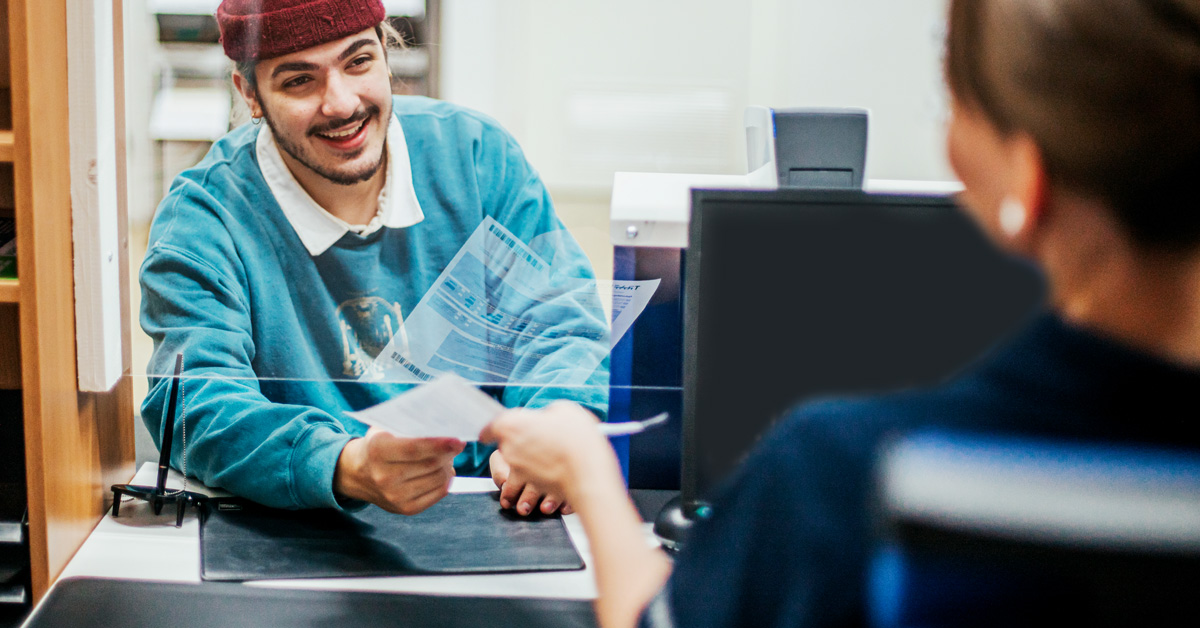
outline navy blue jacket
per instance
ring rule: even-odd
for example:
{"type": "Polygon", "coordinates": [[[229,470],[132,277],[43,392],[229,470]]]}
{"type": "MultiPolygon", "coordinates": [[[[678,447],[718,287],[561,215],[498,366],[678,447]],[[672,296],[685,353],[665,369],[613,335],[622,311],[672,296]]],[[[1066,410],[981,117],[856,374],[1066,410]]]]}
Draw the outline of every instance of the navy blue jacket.
{"type": "Polygon", "coordinates": [[[868,565],[875,547],[870,509],[876,453],[889,438],[920,428],[937,427],[1077,439],[1152,443],[1198,448],[1194,424],[1200,372],[1163,361],[1063,323],[1059,318],[1046,314],[1015,338],[945,385],[930,390],[905,392],[864,399],[817,402],[799,407],[759,445],[715,498],[712,518],[697,524],[664,591],[675,625],[696,628],[712,626],[852,626],[866,623],[866,588],[868,565]]]}

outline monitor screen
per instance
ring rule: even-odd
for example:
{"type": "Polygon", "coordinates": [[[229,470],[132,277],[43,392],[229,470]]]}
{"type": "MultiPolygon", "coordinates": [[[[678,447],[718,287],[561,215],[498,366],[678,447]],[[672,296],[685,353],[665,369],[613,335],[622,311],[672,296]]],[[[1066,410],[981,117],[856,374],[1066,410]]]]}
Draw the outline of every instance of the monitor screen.
{"type": "Polygon", "coordinates": [[[819,396],[864,394],[939,383],[1025,323],[1044,298],[1043,281],[1032,265],[999,252],[949,197],[932,195],[885,195],[852,191],[783,189],[775,191],[694,191],[684,286],[684,361],[682,490],[685,512],[690,514],[737,464],[772,423],[795,404],[819,396]]]}

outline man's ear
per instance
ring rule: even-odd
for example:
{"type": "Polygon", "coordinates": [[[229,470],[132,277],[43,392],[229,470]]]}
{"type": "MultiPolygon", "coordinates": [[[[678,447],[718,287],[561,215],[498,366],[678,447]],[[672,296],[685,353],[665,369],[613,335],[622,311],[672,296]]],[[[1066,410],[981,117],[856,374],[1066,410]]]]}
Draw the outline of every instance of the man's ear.
{"type": "Polygon", "coordinates": [[[233,83],[235,88],[246,104],[251,113],[251,117],[258,118],[263,117],[262,108],[255,91],[248,80],[239,72],[235,70],[232,75],[233,83]]]}

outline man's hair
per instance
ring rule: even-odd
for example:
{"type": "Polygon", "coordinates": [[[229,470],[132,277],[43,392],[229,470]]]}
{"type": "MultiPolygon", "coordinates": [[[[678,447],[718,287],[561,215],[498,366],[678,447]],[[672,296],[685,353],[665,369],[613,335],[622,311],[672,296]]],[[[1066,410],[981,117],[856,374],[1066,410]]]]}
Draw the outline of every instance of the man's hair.
{"type": "MultiPolygon", "coordinates": [[[[386,19],[376,25],[374,29],[384,49],[384,62],[388,61],[389,49],[403,50],[407,47],[403,37],[397,29],[386,19]]],[[[252,91],[258,96],[258,86],[255,71],[259,61],[255,59],[235,62],[235,69],[247,82],[252,91]]]]}
{"type": "Polygon", "coordinates": [[[952,0],[946,46],[946,78],[957,101],[982,113],[1002,134],[1028,133],[1041,150],[1049,180],[1062,189],[1104,202],[1134,242],[1145,249],[1186,250],[1200,247],[1200,218],[1191,177],[1200,171],[1200,3],[1190,0],[952,0]]]}

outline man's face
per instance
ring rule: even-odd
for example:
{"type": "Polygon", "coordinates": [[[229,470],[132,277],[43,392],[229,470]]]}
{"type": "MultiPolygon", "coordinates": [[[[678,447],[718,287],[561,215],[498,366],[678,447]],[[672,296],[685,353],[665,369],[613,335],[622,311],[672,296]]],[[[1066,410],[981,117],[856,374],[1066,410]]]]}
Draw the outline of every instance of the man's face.
{"type": "Polygon", "coordinates": [[[383,165],[387,127],[391,114],[390,80],[383,47],[374,29],[367,29],[355,35],[261,62],[256,66],[257,90],[248,90],[244,82],[239,86],[253,114],[266,119],[294,174],[302,180],[307,177],[296,169],[306,169],[334,183],[349,185],[370,179],[383,165]]]}

